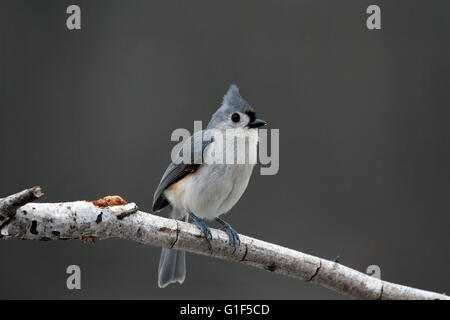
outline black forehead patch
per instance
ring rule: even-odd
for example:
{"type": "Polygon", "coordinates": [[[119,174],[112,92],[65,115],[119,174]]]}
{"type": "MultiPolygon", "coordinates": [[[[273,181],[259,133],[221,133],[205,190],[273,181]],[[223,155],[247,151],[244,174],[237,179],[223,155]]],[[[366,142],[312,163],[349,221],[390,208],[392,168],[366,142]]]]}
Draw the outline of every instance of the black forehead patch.
{"type": "Polygon", "coordinates": [[[250,110],[246,110],[245,113],[245,114],[249,116],[250,120],[250,122],[254,121],[256,119],[256,115],[254,111],[250,110]]]}

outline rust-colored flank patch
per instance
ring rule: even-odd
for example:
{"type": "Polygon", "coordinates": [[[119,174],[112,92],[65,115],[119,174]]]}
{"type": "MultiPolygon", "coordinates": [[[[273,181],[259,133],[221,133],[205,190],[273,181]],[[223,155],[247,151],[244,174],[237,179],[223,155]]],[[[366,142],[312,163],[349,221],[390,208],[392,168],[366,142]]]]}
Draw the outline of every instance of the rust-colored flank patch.
{"type": "Polygon", "coordinates": [[[82,240],[86,243],[95,243],[95,238],[91,236],[82,236],[82,240]]]}
{"type": "Polygon", "coordinates": [[[99,207],[105,207],[121,205],[126,205],[127,203],[123,198],[117,195],[113,195],[115,196],[106,196],[100,199],[91,202],[96,206],[99,207]]]}

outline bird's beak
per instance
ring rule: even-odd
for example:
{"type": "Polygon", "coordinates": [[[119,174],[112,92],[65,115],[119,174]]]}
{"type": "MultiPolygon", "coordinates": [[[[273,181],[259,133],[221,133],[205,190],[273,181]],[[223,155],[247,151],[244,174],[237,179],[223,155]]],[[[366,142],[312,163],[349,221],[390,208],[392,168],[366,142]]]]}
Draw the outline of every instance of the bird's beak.
{"type": "Polygon", "coordinates": [[[254,119],[253,121],[249,122],[247,126],[250,128],[256,128],[266,125],[266,122],[264,120],[258,119],[254,119]]]}

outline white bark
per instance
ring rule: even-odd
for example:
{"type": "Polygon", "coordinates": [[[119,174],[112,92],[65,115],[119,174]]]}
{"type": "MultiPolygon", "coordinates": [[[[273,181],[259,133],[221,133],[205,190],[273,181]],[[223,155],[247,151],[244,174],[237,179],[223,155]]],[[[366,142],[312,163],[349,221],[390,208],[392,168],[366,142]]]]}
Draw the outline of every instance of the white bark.
{"type": "MultiPolygon", "coordinates": [[[[212,229],[212,249],[210,249],[197,227],[191,224],[162,217],[140,211],[134,203],[101,207],[102,203],[82,201],[59,203],[30,203],[17,208],[15,215],[11,216],[11,207],[11,200],[19,194],[24,194],[37,191],[33,188],[0,200],[0,217],[8,215],[8,219],[0,223],[0,239],[14,238],[32,240],[55,240],[78,239],[90,240],[116,237],[154,246],[178,249],[250,265],[258,268],[318,284],[355,298],[368,299],[450,299],[446,295],[412,288],[383,281],[337,263],[249,237],[240,234],[241,244],[235,252],[229,244],[227,234],[219,230],[212,229]],[[3,205],[8,200],[9,206],[3,205]]],[[[41,194],[39,189],[38,196],[28,198],[31,202],[41,194]]]]}

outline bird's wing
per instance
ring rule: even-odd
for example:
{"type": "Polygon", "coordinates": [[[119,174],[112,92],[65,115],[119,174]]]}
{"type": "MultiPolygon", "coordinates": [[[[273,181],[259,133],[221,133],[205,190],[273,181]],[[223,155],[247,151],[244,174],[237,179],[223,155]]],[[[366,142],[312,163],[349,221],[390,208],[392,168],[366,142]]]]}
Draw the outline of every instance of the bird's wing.
{"type": "Polygon", "coordinates": [[[199,160],[203,162],[203,152],[208,145],[214,141],[213,137],[207,141],[203,141],[203,136],[206,131],[198,131],[187,140],[180,151],[177,159],[168,166],[154,194],[153,211],[159,211],[166,207],[169,203],[163,193],[169,186],[185,177],[185,176],[196,171],[200,165],[199,160]],[[190,144],[191,150],[191,161],[187,164],[183,162],[183,152],[184,146],[189,143],[190,144]],[[196,150],[194,147],[195,142],[199,140],[196,139],[202,139],[202,146],[201,150],[196,150]]]}

